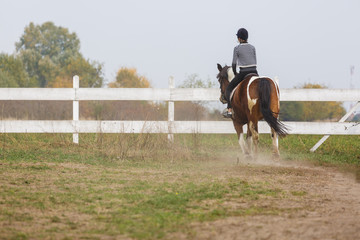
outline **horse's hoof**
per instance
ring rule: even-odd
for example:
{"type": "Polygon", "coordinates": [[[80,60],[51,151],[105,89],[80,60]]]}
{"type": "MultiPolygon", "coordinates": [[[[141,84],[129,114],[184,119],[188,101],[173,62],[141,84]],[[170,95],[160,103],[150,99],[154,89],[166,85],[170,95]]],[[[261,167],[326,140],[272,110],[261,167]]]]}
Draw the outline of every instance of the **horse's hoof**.
{"type": "Polygon", "coordinates": [[[250,160],[254,159],[253,158],[253,156],[249,154],[246,154],[244,155],[245,159],[250,160]]]}
{"type": "Polygon", "coordinates": [[[280,160],[280,154],[278,153],[273,153],[272,158],[277,161],[280,160]]]}

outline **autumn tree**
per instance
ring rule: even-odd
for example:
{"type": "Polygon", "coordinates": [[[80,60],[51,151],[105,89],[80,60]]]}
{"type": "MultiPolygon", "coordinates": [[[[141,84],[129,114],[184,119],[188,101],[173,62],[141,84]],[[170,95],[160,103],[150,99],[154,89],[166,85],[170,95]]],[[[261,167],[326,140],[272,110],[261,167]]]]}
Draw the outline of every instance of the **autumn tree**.
{"type": "Polygon", "coordinates": [[[145,77],[138,74],[136,68],[129,68],[123,67],[118,70],[115,81],[108,84],[109,88],[150,88],[151,86],[150,81],[145,77]]]}
{"type": "MultiPolygon", "coordinates": [[[[306,121],[310,121],[328,119],[340,119],[346,112],[344,108],[342,107],[342,103],[340,102],[303,102],[304,116],[304,120],[306,121]]],[[[318,89],[325,88],[327,87],[317,84],[312,84],[308,83],[303,86],[303,88],[308,89],[318,89]]]]}
{"type": "MultiPolygon", "coordinates": [[[[88,104],[92,110],[93,118],[98,119],[106,119],[115,120],[119,119],[124,120],[132,120],[136,119],[141,120],[164,120],[164,113],[160,112],[158,107],[151,102],[145,101],[109,101],[103,102],[99,101],[95,101],[88,104]]],[[[115,81],[108,84],[108,87],[113,88],[147,88],[151,87],[149,80],[145,77],[138,74],[136,68],[129,68],[123,67],[118,70],[115,81]]]]}
{"type": "Polygon", "coordinates": [[[61,86],[67,86],[70,78],[76,74],[80,76],[80,85],[86,87],[101,87],[103,82],[102,69],[101,65],[84,59],[80,51],[80,41],[75,33],[70,33],[67,28],[59,27],[50,22],[47,22],[41,25],[36,25],[32,23],[25,27],[24,33],[16,44],[16,55],[22,60],[24,67],[30,78],[36,78],[38,87],[61,86]],[[89,69],[91,73],[89,78],[89,69]]]}
{"type": "MultiPolygon", "coordinates": [[[[304,102],[282,102],[281,107],[280,116],[281,120],[296,121],[312,121],[329,119],[339,119],[345,114],[345,110],[341,102],[312,102],[306,101],[304,102]]],[[[312,84],[308,83],[303,85],[302,88],[307,89],[321,89],[327,87],[317,84],[312,84]]]]}
{"type": "Polygon", "coordinates": [[[73,83],[73,76],[78,75],[80,79],[80,87],[101,87],[103,82],[102,65],[96,62],[91,62],[81,57],[77,57],[69,60],[68,64],[61,69],[60,73],[56,76],[55,80],[49,83],[48,86],[56,88],[67,87],[72,87],[73,83]]]}

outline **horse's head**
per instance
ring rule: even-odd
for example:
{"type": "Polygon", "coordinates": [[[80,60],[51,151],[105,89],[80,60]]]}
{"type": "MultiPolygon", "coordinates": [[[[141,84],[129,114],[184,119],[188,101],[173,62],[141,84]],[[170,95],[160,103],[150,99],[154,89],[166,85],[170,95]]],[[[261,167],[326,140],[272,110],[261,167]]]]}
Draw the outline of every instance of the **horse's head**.
{"type": "Polygon", "coordinates": [[[217,64],[217,65],[219,72],[217,76],[220,86],[221,93],[220,97],[220,101],[225,104],[227,101],[225,97],[225,92],[227,87],[234,76],[232,75],[234,75],[232,71],[231,67],[225,65],[223,68],[220,64],[217,64]]]}

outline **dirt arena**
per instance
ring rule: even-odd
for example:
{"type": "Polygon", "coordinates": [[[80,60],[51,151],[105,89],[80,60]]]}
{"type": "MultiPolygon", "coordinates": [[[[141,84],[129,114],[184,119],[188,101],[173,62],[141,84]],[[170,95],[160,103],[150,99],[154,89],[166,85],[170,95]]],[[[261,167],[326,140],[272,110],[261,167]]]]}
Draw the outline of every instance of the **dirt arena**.
{"type": "MultiPolygon", "coordinates": [[[[347,239],[351,240],[360,239],[360,180],[358,174],[340,171],[329,167],[313,166],[303,163],[278,162],[263,160],[239,163],[232,168],[224,171],[215,171],[218,176],[231,174],[255,182],[269,182],[273,187],[304,195],[299,199],[284,198],[271,202],[265,200],[258,203],[264,207],[294,210],[275,215],[261,215],[241,217],[232,217],[203,224],[196,223],[191,226],[196,239],[282,239],[286,240],[293,239],[347,239]]],[[[189,239],[189,235],[175,234],[175,239],[189,239]]],[[[236,207],[248,204],[242,201],[229,203],[236,207]]]]}

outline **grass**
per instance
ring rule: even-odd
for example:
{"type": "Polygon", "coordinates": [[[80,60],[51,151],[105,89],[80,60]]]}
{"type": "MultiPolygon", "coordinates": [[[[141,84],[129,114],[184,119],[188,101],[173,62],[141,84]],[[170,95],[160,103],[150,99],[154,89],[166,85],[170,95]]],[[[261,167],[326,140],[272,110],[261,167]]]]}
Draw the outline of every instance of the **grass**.
{"type": "Polygon", "coordinates": [[[309,160],[315,163],[322,165],[332,165],[337,166],[341,165],[360,166],[360,136],[331,136],[313,153],[309,152],[309,149],[314,146],[317,142],[323,136],[299,135],[291,136],[285,138],[280,141],[280,144],[285,156],[290,159],[301,158],[299,159],[309,160]]]}
{"type": "Polygon", "coordinates": [[[228,207],[221,206],[223,202],[239,198],[255,200],[261,197],[271,196],[276,197],[281,191],[270,188],[263,183],[249,183],[237,178],[219,180],[208,175],[183,174],[182,170],[169,173],[154,166],[149,166],[147,171],[141,172],[138,167],[126,167],[120,164],[115,167],[74,164],[50,164],[45,168],[29,163],[15,164],[3,163],[1,194],[0,222],[6,222],[5,226],[0,233],[16,236],[22,224],[35,225],[36,232],[31,231],[25,235],[31,238],[43,238],[65,233],[69,237],[79,236],[86,237],[106,234],[110,236],[125,235],[138,239],[147,239],[162,238],[169,232],[174,232],[185,227],[190,222],[207,221],[233,215],[249,215],[256,211],[266,213],[269,209],[253,206],[237,212],[228,207]],[[162,175],[167,174],[166,181],[162,175]]]}
{"type": "MultiPolygon", "coordinates": [[[[84,238],[93,239],[130,237],[136,239],[157,239],[166,238],[171,233],[180,231],[190,234],[189,224],[199,222],[211,221],[231,216],[272,215],[295,210],[260,205],[263,199],[301,198],[307,196],[307,192],[294,190],[290,192],[277,188],[266,182],[249,181],[241,177],[217,173],[228,170],[229,165],[220,159],[224,156],[235,158],[239,150],[235,135],[175,135],[175,144],[168,144],[166,135],[158,135],[134,134],[130,135],[100,134],[80,134],[80,145],[73,145],[71,134],[1,134],[0,142],[0,237],[7,239],[35,239],[50,238],[61,239],[84,238]],[[241,207],[233,207],[237,203],[242,203],[241,207]]],[[[321,136],[289,136],[280,140],[281,152],[285,160],[300,159],[322,165],[359,167],[360,158],[360,138],[356,136],[341,137],[337,136],[331,137],[314,154],[308,151],[321,136]]],[[[262,134],[260,145],[265,155],[270,152],[271,138],[262,134]]]]}

